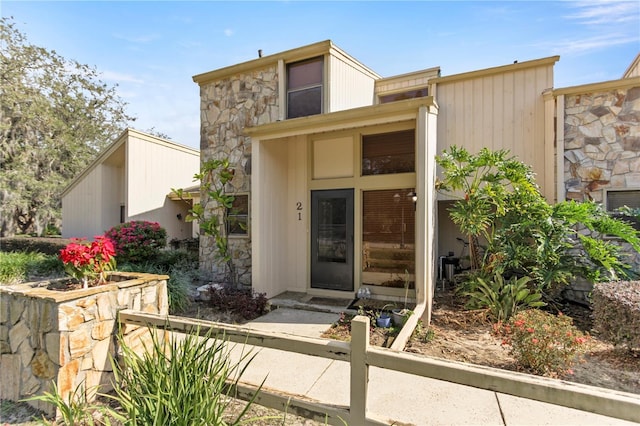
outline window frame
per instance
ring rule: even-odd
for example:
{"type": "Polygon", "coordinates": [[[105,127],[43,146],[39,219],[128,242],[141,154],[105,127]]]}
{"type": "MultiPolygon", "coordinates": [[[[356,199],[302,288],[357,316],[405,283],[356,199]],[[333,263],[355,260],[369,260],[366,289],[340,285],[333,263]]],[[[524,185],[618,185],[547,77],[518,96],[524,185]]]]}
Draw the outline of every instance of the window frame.
{"type": "Polygon", "coordinates": [[[420,86],[416,87],[404,88],[400,90],[386,92],[382,92],[377,95],[377,104],[383,104],[397,102],[404,100],[413,99],[417,99],[429,96],[429,90],[428,86],[420,86]],[[416,93],[424,90],[426,94],[419,96],[410,96],[405,99],[391,100],[383,100],[386,98],[402,95],[411,94],[418,94],[416,93]]]}
{"type": "Polygon", "coordinates": [[[285,113],[286,119],[291,119],[316,115],[324,113],[325,95],[325,61],[326,63],[324,55],[322,55],[306,59],[285,64],[286,73],[285,82],[285,113]],[[298,115],[294,117],[290,117],[290,108],[291,104],[290,99],[291,94],[301,93],[316,88],[320,88],[320,99],[319,112],[317,113],[305,115],[298,115]],[[313,62],[320,62],[321,75],[319,83],[312,83],[295,87],[292,89],[289,85],[289,78],[292,70],[296,65],[300,65],[313,62]]]}
{"type": "Polygon", "coordinates": [[[226,223],[225,227],[228,238],[250,238],[250,225],[251,211],[250,202],[251,198],[249,192],[243,192],[241,193],[233,194],[234,199],[234,203],[240,197],[246,197],[247,201],[246,202],[246,213],[240,213],[242,214],[235,213],[234,215],[233,211],[234,205],[230,209],[226,209],[226,223]],[[243,232],[232,232],[231,225],[232,218],[242,218],[245,217],[246,230],[243,232]]]}
{"type": "MultiPolygon", "coordinates": [[[[603,204],[605,209],[610,216],[615,218],[624,220],[632,225],[636,230],[640,231],[640,221],[639,221],[632,217],[629,217],[620,213],[615,210],[612,210],[610,205],[609,194],[613,193],[630,192],[637,192],[640,197],[640,187],[631,187],[629,188],[608,188],[603,190],[603,204]]],[[[636,207],[629,206],[632,208],[640,208],[640,204],[636,207]]]]}

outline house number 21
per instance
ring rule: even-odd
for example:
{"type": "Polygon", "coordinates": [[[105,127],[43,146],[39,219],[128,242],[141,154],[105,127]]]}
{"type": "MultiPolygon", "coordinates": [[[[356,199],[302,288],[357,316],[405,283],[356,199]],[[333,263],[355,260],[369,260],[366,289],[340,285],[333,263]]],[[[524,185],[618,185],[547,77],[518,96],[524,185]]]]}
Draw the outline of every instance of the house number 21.
{"type": "Polygon", "coordinates": [[[302,219],[302,212],[301,214],[302,208],[302,202],[296,202],[296,209],[298,212],[298,220],[301,221],[302,219]]]}

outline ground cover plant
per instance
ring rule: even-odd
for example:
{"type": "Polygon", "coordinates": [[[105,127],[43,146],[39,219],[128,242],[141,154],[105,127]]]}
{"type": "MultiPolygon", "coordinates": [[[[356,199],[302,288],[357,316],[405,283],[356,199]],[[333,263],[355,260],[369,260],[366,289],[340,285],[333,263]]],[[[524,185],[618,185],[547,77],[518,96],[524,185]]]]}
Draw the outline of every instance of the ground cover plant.
{"type": "Polygon", "coordinates": [[[0,252],[0,284],[13,284],[34,279],[38,277],[63,276],[63,265],[56,255],[50,255],[34,252],[0,252]]]}
{"type": "Polygon", "coordinates": [[[592,202],[562,202],[552,206],[543,197],[536,183],[531,168],[502,150],[494,152],[483,148],[478,154],[471,154],[463,148],[453,146],[435,159],[443,171],[443,177],[437,184],[437,190],[457,199],[449,211],[451,219],[469,239],[473,270],[463,281],[463,293],[473,307],[488,307],[500,302],[495,298],[487,298],[481,283],[493,281],[499,276],[504,277],[503,286],[512,277],[529,277],[528,287],[533,298],[538,292],[548,301],[560,285],[565,285],[578,274],[594,282],[626,278],[634,274],[619,252],[618,246],[601,238],[606,235],[615,237],[630,244],[634,250],[640,251],[640,235],[629,223],[610,216],[600,205],[592,202]],[[479,238],[488,246],[481,257],[478,246],[479,238]],[[590,235],[580,232],[581,227],[591,231],[590,235]]]}

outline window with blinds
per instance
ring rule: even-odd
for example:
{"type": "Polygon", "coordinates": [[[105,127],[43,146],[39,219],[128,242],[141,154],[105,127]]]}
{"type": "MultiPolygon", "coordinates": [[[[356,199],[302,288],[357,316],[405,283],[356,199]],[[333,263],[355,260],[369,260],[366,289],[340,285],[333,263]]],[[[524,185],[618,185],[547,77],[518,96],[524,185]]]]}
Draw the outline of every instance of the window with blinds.
{"type": "Polygon", "coordinates": [[[368,135],[364,135],[362,139],[362,176],[371,175],[405,173],[415,172],[415,129],[387,133],[368,135]]]}
{"type": "Polygon", "coordinates": [[[392,94],[382,95],[379,96],[379,103],[386,103],[399,101],[409,99],[413,99],[422,97],[426,97],[428,94],[428,88],[423,88],[402,92],[392,94]]]}
{"type": "Polygon", "coordinates": [[[322,113],[323,93],[323,72],[324,62],[323,57],[318,57],[309,60],[293,63],[287,65],[287,118],[294,118],[319,114],[322,113]]]}

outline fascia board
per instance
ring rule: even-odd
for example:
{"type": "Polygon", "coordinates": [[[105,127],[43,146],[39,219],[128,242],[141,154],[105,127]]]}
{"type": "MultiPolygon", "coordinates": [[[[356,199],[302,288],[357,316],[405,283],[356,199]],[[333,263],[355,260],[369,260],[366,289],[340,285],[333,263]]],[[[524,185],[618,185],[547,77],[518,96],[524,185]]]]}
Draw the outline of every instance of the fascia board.
{"type": "Polygon", "coordinates": [[[579,94],[589,92],[604,91],[613,89],[617,89],[640,86],[640,77],[634,77],[632,78],[628,78],[588,84],[555,89],[553,91],[553,96],[579,94]]]}
{"type": "Polygon", "coordinates": [[[446,76],[431,79],[428,83],[433,83],[437,84],[448,83],[461,80],[468,80],[476,78],[483,77],[490,75],[516,71],[519,70],[553,64],[559,60],[561,56],[554,56],[545,58],[522,62],[501,66],[489,68],[468,72],[446,76]]]}
{"type": "Polygon", "coordinates": [[[438,107],[433,98],[430,96],[421,98],[363,107],[330,113],[281,121],[243,129],[244,133],[252,138],[263,139],[272,139],[293,136],[297,135],[340,130],[377,124],[382,124],[415,119],[418,109],[423,106],[437,112],[438,107]]]}

